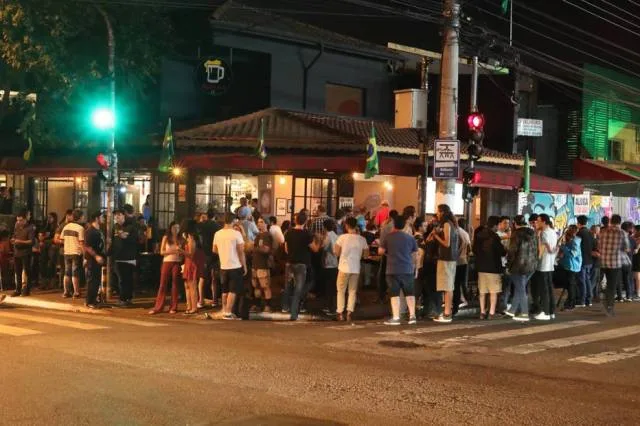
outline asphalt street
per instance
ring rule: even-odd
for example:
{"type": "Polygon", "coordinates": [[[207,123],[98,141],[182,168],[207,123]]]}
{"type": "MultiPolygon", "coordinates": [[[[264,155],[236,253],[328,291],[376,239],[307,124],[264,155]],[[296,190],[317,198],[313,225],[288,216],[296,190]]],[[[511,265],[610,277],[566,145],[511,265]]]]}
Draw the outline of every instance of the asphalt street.
{"type": "Polygon", "coordinates": [[[368,425],[425,424],[640,425],[640,304],[622,304],[615,319],[606,318],[597,307],[559,314],[555,322],[518,324],[507,320],[460,320],[446,326],[422,321],[416,326],[389,327],[375,321],[358,323],[225,321],[164,315],[151,318],[138,312],[113,312],[97,315],[0,306],[0,350],[2,354],[0,398],[1,425],[332,425],[349,424],[368,425]]]}

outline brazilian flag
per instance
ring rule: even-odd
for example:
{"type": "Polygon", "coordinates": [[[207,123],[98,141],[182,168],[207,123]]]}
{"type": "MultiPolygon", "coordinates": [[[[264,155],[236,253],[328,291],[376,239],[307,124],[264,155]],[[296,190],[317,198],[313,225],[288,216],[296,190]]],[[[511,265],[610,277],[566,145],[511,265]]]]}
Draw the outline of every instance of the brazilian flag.
{"type": "Polygon", "coordinates": [[[266,159],[267,155],[264,139],[264,118],[262,118],[261,121],[260,133],[255,151],[257,156],[263,161],[266,159]]]}
{"type": "Polygon", "coordinates": [[[26,163],[30,163],[32,159],[33,155],[33,145],[31,137],[28,137],[28,146],[27,150],[25,150],[23,154],[23,158],[26,163]]]}
{"type": "Polygon", "coordinates": [[[173,138],[171,122],[171,118],[169,118],[165,131],[165,134],[162,147],[162,152],[161,157],[158,168],[160,172],[168,173],[173,169],[174,165],[174,159],[175,155],[174,148],[174,142],[173,138]]]}
{"type": "Polygon", "coordinates": [[[506,15],[508,11],[509,7],[510,0],[501,0],[501,5],[502,13],[506,15]]]}
{"type": "Polygon", "coordinates": [[[380,173],[379,172],[379,166],[378,155],[375,129],[373,121],[371,127],[371,131],[368,143],[367,152],[366,166],[364,176],[365,174],[365,179],[369,179],[380,173]]]}

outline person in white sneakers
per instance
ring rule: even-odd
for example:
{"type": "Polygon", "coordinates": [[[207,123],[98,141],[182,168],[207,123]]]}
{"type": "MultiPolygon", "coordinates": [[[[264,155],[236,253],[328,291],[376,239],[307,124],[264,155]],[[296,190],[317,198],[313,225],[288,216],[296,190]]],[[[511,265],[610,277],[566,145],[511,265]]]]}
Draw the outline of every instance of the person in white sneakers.
{"type": "Polygon", "coordinates": [[[237,296],[243,293],[244,289],[243,277],[248,274],[244,248],[244,240],[242,234],[233,228],[235,220],[233,214],[227,213],[225,217],[225,223],[224,228],[216,233],[213,240],[213,253],[218,254],[220,259],[222,296],[223,315],[223,319],[228,320],[232,320],[238,318],[234,315],[233,311],[237,296]]]}
{"type": "Polygon", "coordinates": [[[557,236],[552,226],[551,218],[546,214],[540,214],[537,219],[536,224],[538,232],[538,252],[539,262],[537,270],[537,279],[534,284],[537,288],[537,293],[540,298],[540,311],[535,317],[536,320],[542,320],[547,321],[555,318],[555,303],[553,289],[553,275],[555,268],[555,263],[557,252],[557,236]]]}
{"type": "Polygon", "coordinates": [[[357,291],[362,259],[368,257],[369,249],[365,238],[358,234],[358,226],[355,218],[350,217],[345,220],[346,233],[339,236],[334,246],[334,254],[339,257],[337,284],[337,317],[338,321],[343,320],[345,305],[345,291],[348,291],[348,295],[346,320],[351,322],[353,313],[355,308],[357,291]]]}

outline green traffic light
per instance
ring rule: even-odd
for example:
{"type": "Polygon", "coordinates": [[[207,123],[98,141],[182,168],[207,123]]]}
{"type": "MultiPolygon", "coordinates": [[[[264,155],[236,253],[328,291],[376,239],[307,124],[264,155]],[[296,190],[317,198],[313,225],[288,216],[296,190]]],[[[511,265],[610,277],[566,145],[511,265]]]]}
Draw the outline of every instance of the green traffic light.
{"type": "Polygon", "coordinates": [[[101,130],[109,130],[114,128],[115,124],[115,117],[113,112],[108,108],[99,108],[93,111],[92,118],[93,125],[97,128],[101,130]]]}

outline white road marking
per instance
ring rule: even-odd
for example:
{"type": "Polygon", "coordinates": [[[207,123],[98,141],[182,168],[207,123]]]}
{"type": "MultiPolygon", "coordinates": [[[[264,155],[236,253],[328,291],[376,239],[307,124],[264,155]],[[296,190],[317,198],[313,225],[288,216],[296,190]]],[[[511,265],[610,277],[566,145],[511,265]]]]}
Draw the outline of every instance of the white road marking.
{"type": "Polygon", "coordinates": [[[93,330],[106,329],[110,327],[105,326],[58,319],[57,318],[23,314],[6,312],[0,312],[0,317],[12,319],[24,320],[38,323],[49,324],[64,327],[85,330],[93,330]]]}
{"type": "Polygon", "coordinates": [[[608,363],[632,358],[640,356],[640,346],[627,348],[617,351],[611,351],[588,355],[570,359],[568,361],[585,363],[595,365],[599,365],[608,363]]]}
{"type": "Polygon", "coordinates": [[[589,334],[562,338],[527,344],[504,348],[502,350],[506,352],[517,354],[528,354],[540,352],[550,349],[555,349],[569,347],[594,342],[613,339],[620,338],[636,334],[640,334],[640,326],[630,326],[626,327],[589,334]]]}
{"type": "Polygon", "coordinates": [[[416,335],[436,333],[459,330],[478,328],[491,325],[504,324],[499,322],[485,322],[480,324],[476,323],[457,324],[447,325],[439,325],[435,324],[429,327],[421,327],[417,328],[394,331],[377,332],[378,335],[391,336],[416,335]]]}
{"type": "Polygon", "coordinates": [[[41,334],[41,332],[36,330],[27,329],[16,327],[4,325],[0,325],[0,334],[4,334],[12,336],[23,336],[41,334]]]}
{"type": "Polygon", "coordinates": [[[447,347],[456,346],[466,344],[471,344],[489,341],[494,341],[498,340],[544,333],[578,327],[596,324],[599,322],[593,321],[572,321],[567,322],[536,326],[532,326],[490,333],[481,334],[472,336],[462,336],[450,338],[435,343],[447,347]]]}
{"type": "MultiPolygon", "coordinates": [[[[167,326],[170,324],[151,321],[145,321],[133,319],[119,318],[109,317],[101,315],[102,316],[93,316],[90,320],[103,321],[133,325],[144,327],[160,327],[167,326]]],[[[90,319],[85,316],[79,317],[77,313],[49,312],[48,315],[60,316],[65,317],[72,317],[85,319],[89,320],[90,319]]],[[[39,311],[33,310],[27,310],[27,311],[36,313],[39,311]]]]}
{"type": "Polygon", "coordinates": [[[334,326],[327,327],[328,329],[341,330],[349,330],[362,329],[367,327],[364,325],[350,324],[346,324],[348,325],[334,326]]]}

